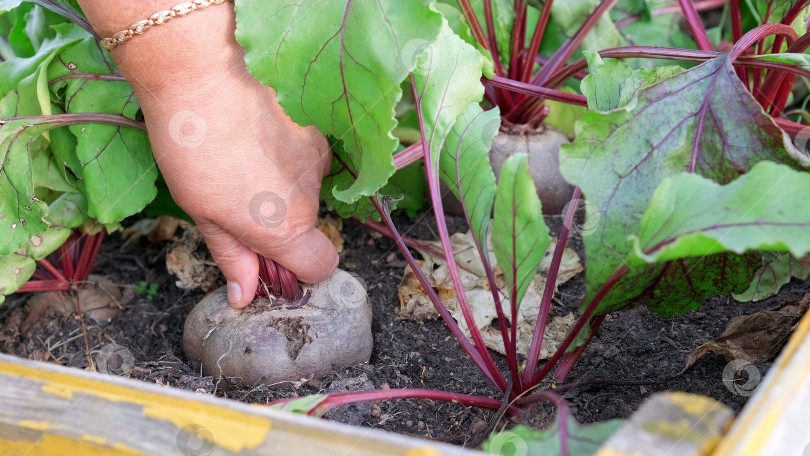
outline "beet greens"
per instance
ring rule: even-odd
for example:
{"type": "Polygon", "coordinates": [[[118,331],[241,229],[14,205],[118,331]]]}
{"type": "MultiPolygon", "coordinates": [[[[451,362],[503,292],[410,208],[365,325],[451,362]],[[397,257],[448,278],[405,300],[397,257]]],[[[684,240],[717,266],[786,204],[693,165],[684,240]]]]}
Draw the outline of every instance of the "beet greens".
{"type": "MultiPolygon", "coordinates": [[[[810,253],[810,179],[806,149],[809,112],[792,99],[796,77],[808,78],[808,0],[741,2],[737,0],[680,1],[653,10],[648,2],[609,0],[441,0],[400,1],[237,0],[237,40],[245,47],[248,70],[263,83],[274,88],[285,112],[301,125],[314,125],[332,140],[335,160],[321,192],[328,207],[344,217],[356,217],[392,237],[442,318],[473,362],[503,397],[484,398],[430,390],[377,391],[285,401],[284,408],[321,416],[328,408],[353,401],[414,397],[457,402],[521,416],[535,401],[553,402],[560,412],[552,431],[537,435],[524,429],[514,431],[532,442],[554,441],[561,454],[576,454],[577,436],[586,431],[594,440],[606,439],[614,425],[582,431],[557,396],[538,389],[547,381],[563,382],[608,314],[642,304],[663,315],[677,315],[700,306],[707,296],[729,293],[748,299],[763,299],[800,272],[791,266],[810,253]],[[560,152],[560,168],[567,181],[577,186],[563,218],[528,353],[517,353],[515,320],[520,302],[551,240],[524,153],[505,160],[497,179],[488,155],[500,126],[536,129],[545,122],[576,138],[560,152]],[[431,286],[408,247],[418,245],[398,232],[390,215],[396,204],[394,187],[384,187],[398,169],[422,161],[439,238],[470,337],[465,334],[431,286]],[[484,343],[469,306],[451,244],[442,201],[441,182],[460,200],[489,284],[506,355],[507,372],[502,372],[484,343]],[[552,356],[543,362],[539,358],[563,253],[583,199],[594,230],[585,237],[587,292],[579,318],[552,356]],[[628,31],[680,14],[686,26],[652,42],[631,42],[628,31]],[[420,141],[405,147],[392,133],[404,116],[394,115],[405,100],[414,105],[412,120],[420,141]],[[730,25],[707,30],[700,12],[728,6],[730,25]],[[778,275],[769,288],[756,288],[764,273],[778,275]],[[506,290],[498,289],[493,255],[505,280],[506,290]]],[[[137,103],[112,62],[66,1],[35,2],[81,23],[75,26],[28,3],[14,2],[7,18],[20,25],[28,14],[40,14],[50,24],[39,40],[18,40],[0,48],[0,74],[7,76],[0,85],[0,210],[0,294],[35,290],[85,278],[100,236],[85,241],[88,253],[77,253],[71,229],[116,228],[121,220],[142,210],[155,198],[157,175],[137,103]],[[46,257],[56,250],[72,258],[56,267],[46,257]]],[[[290,273],[269,260],[263,261],[260,294],[298,297],[301,290],[290,273]]]]}

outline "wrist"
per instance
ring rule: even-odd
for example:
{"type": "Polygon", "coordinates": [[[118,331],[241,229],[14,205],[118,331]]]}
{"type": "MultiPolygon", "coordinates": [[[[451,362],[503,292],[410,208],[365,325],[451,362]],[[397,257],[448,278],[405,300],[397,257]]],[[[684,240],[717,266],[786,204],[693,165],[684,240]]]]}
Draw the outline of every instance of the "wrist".
{"type": "MultiPolygon", "coordinates": [[[[135,36],[113,49],[111,54],[122,74],[133,87],[140,101],[144,103],[153,98],[161,100],[180,98],[196,98],[195,93],[209,91],[225,79],[248,76],[243,57],[244,51],[234,38],[235,16],[232,3],[225,3],[200,10],[184,16],[179,16],[163,24],[151,27],[147,33],[135,36]]],[[[119,13],[115,19],[106,16],[112,13],[108,7],[91,8],[88,15],[97,31],[105,37],[111,36],[107,29],[121,30],[127,28],[129,24],[176,5],[178,0],[154,0],[143,2],[127,2],[128,6],[111,9],[119,13]]]]}

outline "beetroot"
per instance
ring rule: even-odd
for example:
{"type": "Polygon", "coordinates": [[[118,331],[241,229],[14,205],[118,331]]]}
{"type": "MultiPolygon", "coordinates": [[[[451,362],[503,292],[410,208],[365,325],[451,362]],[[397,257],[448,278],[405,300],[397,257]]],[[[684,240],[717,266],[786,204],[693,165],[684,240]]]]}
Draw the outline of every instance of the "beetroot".
{"type": "Polygon", "coordinates": [[[499,175],[501,166],[507,158],[517,153],[524,153],[528,155],[529,170],[541,200],[543,213],[547,215],[562,215],[565,205],[570,201],[574,187],[563,178],[559,168],[559,151],[561,146],[569,142],[564,134],[553,128],[543,125],[538,130],[521,129],[503,129],[494,137],[490,153],[490,160],[496,174],[499,175]]]}
{"type": "Polygon", "coordinates": [[[371,307],[364,287],[357,277],[338,269],[328,280],[304,290],[302,298],[290,300],[279,298],[258,298],[245,309],[234,309],[229,305],[225,286],[206,296],[192,311],[186,319],[184,331],[184,345],[187,359],[202,363],[202,374],[248,386],[323,376],[337,369],[368,361],[372,350],[371,307]]]}

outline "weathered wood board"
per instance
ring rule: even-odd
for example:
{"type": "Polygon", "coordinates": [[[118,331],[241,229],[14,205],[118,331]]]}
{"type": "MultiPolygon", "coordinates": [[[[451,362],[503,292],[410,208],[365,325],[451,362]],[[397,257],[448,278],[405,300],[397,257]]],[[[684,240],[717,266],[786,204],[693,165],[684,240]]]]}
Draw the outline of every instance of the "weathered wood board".
{"type": "Polygon", "coordinates": [[[123,378],[87,372],[0,354],[0,456],[167,455],[327,455],[376,456],[391,455],[414,456],[462,456],[482,453],[444,444],[272,410],[267,408],[123,378]]]}

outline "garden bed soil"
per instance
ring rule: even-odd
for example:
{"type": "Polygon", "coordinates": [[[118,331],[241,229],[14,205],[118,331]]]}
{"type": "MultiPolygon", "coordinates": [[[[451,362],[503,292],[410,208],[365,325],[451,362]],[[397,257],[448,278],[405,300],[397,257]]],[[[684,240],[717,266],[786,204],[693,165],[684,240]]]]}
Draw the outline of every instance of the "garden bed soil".
{"type": "MultiPolygon", "coordinates": [[[[24,295],[12,295],[0,310],[0,351],[19,356],[89,370],[98,368],[92,360],[109,344],[117,344],[131,352],[134,365],[125,367],[130,378],[253,403],[266,403],[280,398],[353,390],[399,388],[427,388],[496,397],[496,391],[466,356],[442,321],[428,321],[423,324],[400,320],[395,312],[398,304],[397,286],[403,277],[405,262],[392,241],[373,233],[355,221],[344,222],[345,243],[340,268],[357,274],[366,281],[373,309],[374,349],[370,363],[333,373],[329,378],[280,383],[252,388],[236,388],[200,375],[200,366],[185,360],[181,333],[185,316],[205,293],[176,288],[175,278],[166,272],[165,255],[170,243],[153,245],[143,240],[126,250],[118,233],[109,237],[104,244],[94,273],[103,274],[124,289],[121,313],[109,323],[96,324],[79,315],[57,316],[48,314],[22,333],[18,324],[25,318],[24,295]],[[134,290],[140,280],[158,284],[158,291],[151,300],[134,290]]],[[[668,390],[692,392],[713,397],[739,412],[748,397],[733,393],[724,382],[722,372],[727,363],[722,357],[711,353],[698,360],[692,368],[681,374],[687,354],[698,346],[721,335],[730,318],[770,308],[810,292],[810,282],[792,282],[772,299],[752,304],[737,303],[727,295],[709,299],[703,307],[680,317],[664,319],[641,307],[610,316],[567,381],[603,381],[601,385],[582,386],[563,391],[579,421],[586,423],[630,416],[653,392],[668,390]]],[[[329,419],[469,446],[479,446],[494,415],[491,411],[425,400],[396,400],[348,405],[329,412],[329,419]]],[[[403,234],[422,239],[436,239],[432,215],[424,214],[414,220],[400,219],[397,223],[403,234]]],[[[584,278],[581,274],[560,288],[558,305],[574,311],[584,294],[584,278]]],[[[532,410],[530,424],[540,426],[550,421],[550,407],[541,405],[532,410]]],[[[458,219],[450,221],[456,231],[464,230],[464,224],[458,219]]],[[[756,364],[763,377],[771,363],[756,364]]],[[[581,240],[572,239],[571,245],[581,253],[581,240]]],[[[552,227],[559,226],[559,218],[547,220],[552,227]]],[[[498,356],[496,361],[505,366],[504,358],[498,356]]]]}

